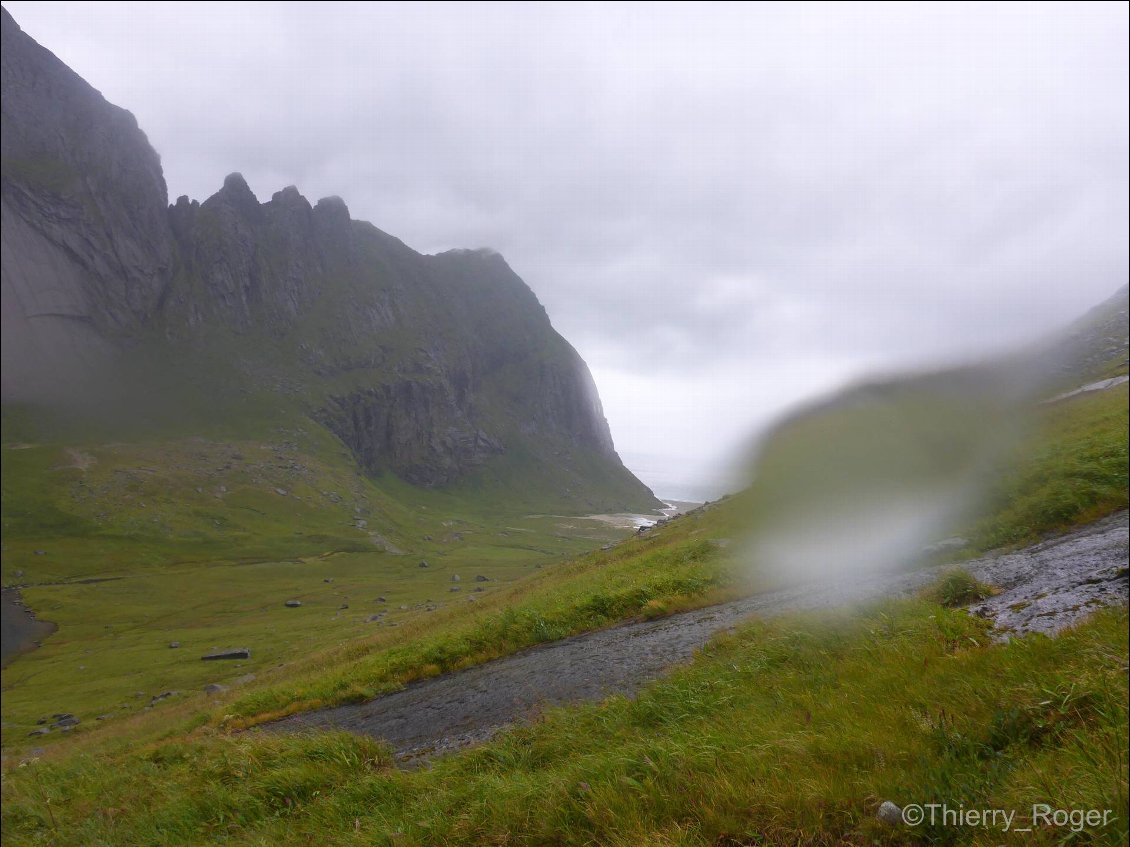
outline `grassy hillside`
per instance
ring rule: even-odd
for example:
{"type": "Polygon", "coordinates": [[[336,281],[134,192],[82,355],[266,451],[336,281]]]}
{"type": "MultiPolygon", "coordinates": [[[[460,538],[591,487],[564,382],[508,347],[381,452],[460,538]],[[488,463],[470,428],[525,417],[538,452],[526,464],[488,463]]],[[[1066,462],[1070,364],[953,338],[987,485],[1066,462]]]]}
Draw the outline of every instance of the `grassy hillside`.
{"type": "MultiPolygon", "coordinates": [[[[418,558],[346,552],[272,567],[231,564],[99,584],[99,591],[115,590],[125,616],[150,604],[145,623],[117,639],[127,646],[119,683],[84,686],[77,665],[100,660],[95,626],[82,641],[45,647],[4,671],[8,750],[47,746],[34,764],[6,766],[4,778],[5,839],[12,843],[171,844],[217,841],[252,844],[470,843],[905,843],[906,833],[883,830],[873,816],[879,800],[1019,806],[1031,804],[1126,809],[1126,612],[1106,612],[1071,635],[991,646],[977,621],[926,601],[875,608],[862,619],[793,619],[755,625],[716,645],[687,670],[654,685],[639,700],[554,710],[538,723],[422,771],[400,772],[380,744],[346,736],[266,737],[237,730],[294,710],[366,698],[404,683],[594,627],[713,601],[770,584],[768,576],[739,566],[730,543],[748,522],[751,491],[604,550],[553,564],[561,549],[522,552],[514,539],[537,527],[512,525],[478,549],[477,568],[509,558],[515,582],[429,611],[408,608],[396,627],[353,624],[355,597],[376,588],[375,573],[394,590],[419,588],[418,558]],[[169,638],[212,641],[221,630],[232,639],[271,633],[256,649],[255,677],[213,697],[191,692],[207,680],[194,653],[177,683],[185,693],[144,709],[155,682],[137,699],[124,665],[174,671],[169,638]],[[64,691],[85,704],[124,700],[111,721],[89,721],[49,745],[22,737],[35,713],[79,709],[44,705],[43,693],[64,691]],[[183,603],[213,571],[236,597],[231,606],[183,603]],[[179,602],[186,617],[227,616],[227,630],[161,622],[179,602]],[[282,609],[279,599],[304,589],[301,609],[282,609]],[[349,594],[349,610],[338,610],[339,592],[349,594]]],[[[1039,408],[1027,438],[966,530],[970,552],[1003,539],[1016,544],[1126,506],[1126,386],[1039,408]]],[[[935,828],[913,834],[921,843],[1032,843],[1032,836],[935,828]]],[[[457,544],[434,535],[426,590],[447,590],[457,544]]],[[[1123,810],[1109,827],[1085,833],[1084,843],[1124,843],[1128,825],[1123,810]]],[[[532,518],[544,537],[565,533],[572,519],[532,518]]],[[[1060,843],[1071,830],[1039,831],[1035,843],[1060,843]]]]}
{"type": "MultiPolygon", "coordinates": [[[[60,629],[43,647],[4,670],[4,745],[21,741],[45,713],[73,712],[93,728],[95,716],[111,722],[146,710],[153,696],[172,689],[188,696],[210,683],[222,684],[264,673],[298,657],[444,614],[453,607],[473,605],[545,565],[616,540],[627,532],[599,521],[532,513],[516,496],[512,482],[526,468],[498,469],[442,491],[419,489],[386,474],[374,479],[360,473],[344,447],[324,429],[297,415],[258,424],[249,415],[236,432],[221,421],[201,436],[110,442],[60,431],[52,441],[25,442],[29,421],[5,418],[3,492],[3,578],[5,586],[21,586],[24,600],[60,629]],[[202,654],[226,647],[249,647],[250,661],[201,663],[202,654]],[[284,608],[286,600],[300,600],[301,608],[284,608]]],[[[577,504],[528,487],[529,500],[542,508],[577,504]]]]}
{"type": "Polygon", "coordinates": [[[926,825],[911,831],[888,829],[874,817],[881,799],[980,808],[1030,808],[1033,802],[1071,808],[1110,810],[1107,827],[1083,833],[1081,843],[1121,845],[1128,831],[1125,767],[1127,618],[1124,612],[1107,612],[1069,635],[988,647],[980,623],[959,612],[911,602],[877,608],[858,619],[792,619],[750,626],[714,644],[693,666],[650,688],[633,703],[618,697],[598,706],[551,710],[541,721],[478,749],[415,772],[398,771],[378,743],[341,734],[283,738],[253,734],[161,743],[123,759],[80,754],[61,762],[36,761],[5,780],[5,832],[11,843],[158,844],[214,843],[249,844],[823,844],[868,843],[1059,844],[1072,836],[1069,827],[1038,828],[1034,835],[926,825]]]}

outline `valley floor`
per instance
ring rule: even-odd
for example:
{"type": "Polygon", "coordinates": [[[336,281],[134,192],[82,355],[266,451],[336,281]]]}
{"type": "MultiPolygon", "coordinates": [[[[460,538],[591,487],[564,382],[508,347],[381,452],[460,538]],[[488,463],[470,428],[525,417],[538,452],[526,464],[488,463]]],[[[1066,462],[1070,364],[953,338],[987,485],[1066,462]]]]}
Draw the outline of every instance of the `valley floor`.
{"type": "Polygon", "coordinates": [[[1000,467],[981,510],[962,531],[964,577],[940,567],[792,589],[743,561],[741,536],[760,515],[755,490],[702,507],[640,534],[580,518],[531,517],[523,511],[474,509],[486,496],[411,495],[385,480],[378,487],[293,451],[186,443],[171,456],[123,446],[90,453],[99,461],[78,469],[62,447],[10,450],[5,462],[6,527],[3,575],[60,632],[4,670],[3,832],[5,845],[512,845],[828,845],[1128,843],[1126,384],[1041,407],[1017,461],[1000,467]],[[1022,833],[931,824],[892,828],[875,816],[882,801],[1020,810],[1042,802],[1056,809],[1106,809],[1115,817],[1101,827],[1048,826],[1022,833]],[[212,645],[252,647],[250,664],[200,662],[212,645]],[[216,520],[217,532],[186,548],[177,534],[216,520]],[[88,489],[116,503],[110,525],[102,525],[88,489]],[[373,526],[411,556],[376,546],[373,526]],[[398,767],[397,756],[426,759],[426,767],[398,767]],[[78,726],[58,723],[56,712],[74,712],[78,726]],[[54,487],[62,473],[72,487],[61,496],[54,487]],[[42,722],[60,727],[29,739],[42,722]]]}
{"type": "MultiPolygon", "coordinates": [[[[402,760],[450,751],[489,738],[511,723],[536,716],[545,706],[599,700],[612,694],[630,695],[678,662],[685,661],[717,633],[750,618],[848,606],[862,602],[911,596],[939,579],[952,566],[940,565],[909,572],[887,573],[792,587],[656,620],[618,626],[537,647],[469,669],[416,683],[405,689],[367,702],[298,714],[265,727],[273,731],[346,730],[389,742],[402,760]]],[[[974,612],[993,621],[997,638],[1033,631],[1051,634],[1074,623],[1100,607],[1127,603],[1128,514],[1124,512],[1025,549],[962,563],[965,572],[1001,590],[973,607],[974,612]]]]}

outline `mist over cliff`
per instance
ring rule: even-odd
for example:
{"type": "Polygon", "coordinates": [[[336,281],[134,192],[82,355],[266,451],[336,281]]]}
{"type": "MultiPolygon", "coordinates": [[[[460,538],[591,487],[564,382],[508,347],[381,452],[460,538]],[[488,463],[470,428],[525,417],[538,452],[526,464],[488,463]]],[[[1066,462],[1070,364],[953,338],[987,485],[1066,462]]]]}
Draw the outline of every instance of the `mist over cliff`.
{"type": "Polygon", "coordinates": [[[334,433],[368,474],[390,473],[419,486],[455,484],[497,461],[507,464],[510,484],[520,486],[524,472],[553,480],[577,505],[641,509],[655,503],[648,489],[622,467],[589,370],[575,350],[558,334],[532,291],[493,250],[461,250],[425,256],[366,222],[353,220],[343,199],[331,196],[312,203],[291,185],[261,204],[240,174],[230,174],[216,193],[201,203],[183,196],[170,205],[159,159],[131,114],[113,105],[19,27],[4,10],[2,191],[3,393],[4,405],[63,411],[73,416],[114,406],[121,418],[186,419],[186,409],[203,418],[270,417],[272,405],[293,406],[334,433]]]}

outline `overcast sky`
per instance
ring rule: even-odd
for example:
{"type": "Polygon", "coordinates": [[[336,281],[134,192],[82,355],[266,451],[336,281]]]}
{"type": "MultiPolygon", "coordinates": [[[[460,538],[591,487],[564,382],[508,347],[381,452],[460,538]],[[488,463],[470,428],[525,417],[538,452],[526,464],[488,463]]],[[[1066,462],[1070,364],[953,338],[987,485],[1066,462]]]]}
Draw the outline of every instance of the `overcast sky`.
{"type": "Polygon", "coordinates": [[[261,200],[292,183],[311,199],[340,194],[353,212],[423,252],[488,245],[500,251],[543,301],[556,327],[578,348],[594,372],[618,447],[629,465],[665,495],[707,478],[733,448],[790,404],[868,372],[951,360],[1005,347],[1059,326],[1124,285],[1128,272],[1128,4],[1002,5],[473,5],[5,2],[17,23],[116,103],[132,111],[162,157],[171,196],[209,197],[230,171],[241,171],[261,200]]]}

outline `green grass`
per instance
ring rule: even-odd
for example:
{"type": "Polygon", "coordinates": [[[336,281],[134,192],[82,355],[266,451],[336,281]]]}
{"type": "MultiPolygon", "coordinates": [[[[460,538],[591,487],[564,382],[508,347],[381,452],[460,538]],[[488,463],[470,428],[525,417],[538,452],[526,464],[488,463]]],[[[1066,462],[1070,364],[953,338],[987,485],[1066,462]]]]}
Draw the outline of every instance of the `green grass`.
{"type": "MultiPolygon", "coordinates": [[[[1000,547],[1025,545],[1094,520],[1128,506],[1127,385],[1044,406],[1019,403],[992,380],[928,378],[862,388],[784,424],[760,448],[752,486],[741,495],[750,532],[767,551],[783,546],[795,549],[810,543],[821,558],[830,550],[846,555],[854,548],[841,539],[859,525],[870,529],[856,543],[862,548],[892,526],[915,541],[956,535],[968,540],[963,550],[943,553],[950,558],[970,557],[1000,547]]],[[[912,557],[915,551],[903,544],[893,565],[912,557]]]]}
{"type": "MultiPolygon", "coordinates": [[[[238,728],[299,710],[365,699],[417,679],[487,660],[538,643],[625,620],[713,602],[774,583],[765,575],[740,569],[710,539],[739,537],[748,518],[749,493],[618,547],[566,560],[618,536],[594,521],[513,514],[513,506],[463,491],[425,493],[388,478],[374,482],[351,471],[339,446],[337,458],[312,435],[287,441],[212,442],[199,440],[75,449],[46,445],[8,450],[4,484],[16,483],[38,527],[7,505],[4,563],[5,581],[31,583],[24,596],[43,617],[62,626],[41,648],[5,670],[5,745],[27,746],[24,736],[43,715],[66,710],[84,718],[79,735],[108,731],[90,719],[109,714],[113,725],[145,712],[150,696],[173,689],[210,723],[238,728]],[[252,659],[237,666],[198,661],[211,647],[251,647],[252,659]],[[256,674],[211,709],[198,691],[209,682],[227,683],[256,674]],[[376,531],[411,555],[391,555],[374,548],[367,532],[376,531]],[[86,586],[75,579],[121,577],[86,586]],[[292,597],[305,602],[300,610],[282,607],[292,597]],[[450,592],[452,574],[461,575],[460,592],[450,592]]],[[[1022,461],[1002,471],[999,495],[980,525],[1002,527],[992,538],[1024,539],[1103,514],[1125,504],[1125,389],[1039,409],[1040,421],[1022,461]],[[1020,522],[1017,503],[1053,501],[1069,477],[1087,508],[1066,514],[1048,509],[1020,522]]],[[[989,546],[983,533],[970,533],[977,547],[989,546]]],[[[154,709],[172,716],[172,702],[154,709]]]]}
{"type": "Polygon", "coordinates": [[[1046,534],[1080,525],[1128,506],[1128,451],[1127,420],[1128,393],[1126,384],[1111,390],[1076,397],[1041,409],[1035,427],[1019,450],[1020,460],[1002,472],[985,505],[982,518],[973,526],[973,549],[980,551],[1007,545],[1015,546],[1036,541],[1046,534]]]}
{"type": "Polygon", "coordinates": [[[23,585],[23,598],[45,619],[61,627],[42,647],[4,670],[4,745],[17,744],[45,713],[74,712],[93,730],[95,716],[124,717],[145,710],[151,696],[169,690],[198,695],[202,685],[269,673],[279,665],[347,643],[368,643],[376,632],[392,633],[420,618],[425,630],[459,606],[469,606],[550,564],[623,537],[626,532],[594,520],[527,514],[504,498],[485,496],[470,486],[443,491],[418,490],[389,476],[373,479],[359,475],[341,444],[309,422],[305,429],[268,430],[269,438],[199,438],[107,443],[4,441],[4,585],[23,585]],[[249,647],[253,658],[243,663],[202,663],[199,656],[215,647],[249,647]],[[286,599],[302,599],[301,609],[283,608],[286,599]]]}
{"type": "MultiPolygon", "coordinates": [[[[709,603],[772,584],[764,574],[738,567],[751,499],[749,492],[607,549],[588,552],[618,534],[579,518],[523,515],[470,489],[423,493],[390,479],[360,478],[313,437],[259,458],[251,448],[275,440],[92,447],[94,463],[79,462],[62,444],[8,450],[31,507],[5,539],[5,579],[20,565],[41,583],[25,593],[61,632],[4,671],[5,753],[46,746],[38,763],[4,770],[4,833],[10,843],[163,844],[226,841],[237,844],[485,843],[766,844],[905,843],[908,835],[881,828],[873,814],[881,798],[1027,806],[1032,802],[1126,808],[1126,612],[1106,612],[1069,635],[989,647],[980,623],[947,608],[985,589],[953,576],[923,600],[877,609],[861,620],[799,618],[753,626],[710,647],[694,666],[639,698],[552,711],[536,724],[415,773],[396,772],[380,745],[346,736],[265,737],[246,727],[303,709],[357,700],[569,634],[709,603]],[[195,489],[203,471],[218,472],[233,449],[245,456],[223,471],[228,498],[258,510],[209,530],[195,489]],[[71,710],[84,719],[74,733],[25,739],[36,717],[71,710]],[[211,646],[250,646],[253,660],[238,667],[198,661],[211,646]],[[381,553],[365,533],[375,528],[412,555],[381,553]],[[74,577],[107,574],[123,579],[77,586],[74,577]],[[371,519],[364,531],[353,525],[362,496],[371,519]],[[150,696],[168,688],[183,692],[146,710],[150,696]],[[208,681],[232,684],[216,698],[199,692],[208,681]],[[492,576],[485,592],[473,593],[475,573],[492,576]],[[87,503],[78,481],[103,492],[87,503]],[[37,473],[68,481],[36,486],[37,473]],[[100,499],[116,506],[99,524],[100,499]],[[290,596],[304,600],[300,609],[282,608],[290,596]],[[121,473],[153,464],[158,473],[121,473]],[[366,618],[390,606],[379,624],[366,618]]],[[[999,470],[998,485],[978,517],[970,548],[1027,540],[1107,514],[1126,503],[1126,394],[1124,389],[1040,408],[1025,448],[999,470]]],[[[920,843],[1023,843],[1016,836],[934,829],[913,834],[920,843]]],[[[1125,814],[1113,828],[1074,837],[1078,843],[1125,843],[1125,814]]],[[[1061,843],[1069,832],[1037,833],[1044,843],[1061,843]]]]}
{"type": "Polygon", "coordinates": [[[635,702],[617,697],[599,705],[550,710],[536,723],[423,771],[399,772],[379,743],[340,734],[287,737],[198,731],[194,737],[153,744],[108,758],[88,753],[7,770],[4,785],[4,833],[9,844],[33,844],[462,844],[1060,844],[1072,835],[1062,828],[1025,835],[927,825],[910,831],[886,829],[874,816],[880,800],[1023,809],[1038,801],[1058,807],[1112,809],[1111,824],[1082,833],[1072,843],[1123,844],[1127,836],[1127,619],[1124,611],[1107,612],[1055,640],[1037,636],[990,647],[981,621],[919,601],[881,606],[858,618],[794,618],[750,625],[732,637],[716,640],[692,666],[649,688],[635,702]]]}
{"type": "Polygon", "coordinates": [[[989,597],[992,593],[992,587],[978,581],[964,569],[956,568],[946,573],[925,595],[930,600],[948,608],[959,608],[989,597]]]}
{"type": "Polygon", "coordinates": [[[683,522],[678,534],[625,543],[614,551],[593,553],[554,568],[484,598],[473,608],[454,606],[385,637],[354,643],[301,659],[276,675],[270,683],[224,706],[221,724],[230,727],[241,727],[305,709],[366,699],[400,687],[412,680],[462,668],[517,651],[522,648],[616,623],[635,616],[653,617],[720,599],[749,587],[740,584],[729,564],[693,519],[683,522]]]}

